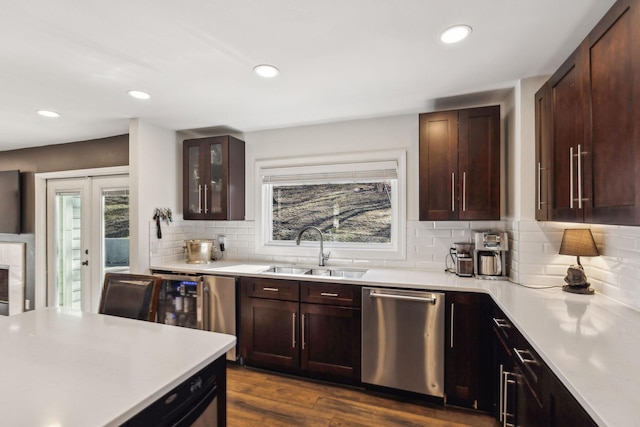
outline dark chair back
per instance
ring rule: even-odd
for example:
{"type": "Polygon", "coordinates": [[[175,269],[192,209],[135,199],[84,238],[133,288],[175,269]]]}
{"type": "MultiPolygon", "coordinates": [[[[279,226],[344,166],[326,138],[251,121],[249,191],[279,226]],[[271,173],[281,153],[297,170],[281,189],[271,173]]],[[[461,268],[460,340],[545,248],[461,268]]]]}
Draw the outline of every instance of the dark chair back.
{"type": "Polygon", "coordinates": [[[108,273],[105,276],[99,309],[99,313],[141,320],[152,321],[156,321],[157,305],[162,281],[160,277],[146,275],[132,274],[108,273]]]}

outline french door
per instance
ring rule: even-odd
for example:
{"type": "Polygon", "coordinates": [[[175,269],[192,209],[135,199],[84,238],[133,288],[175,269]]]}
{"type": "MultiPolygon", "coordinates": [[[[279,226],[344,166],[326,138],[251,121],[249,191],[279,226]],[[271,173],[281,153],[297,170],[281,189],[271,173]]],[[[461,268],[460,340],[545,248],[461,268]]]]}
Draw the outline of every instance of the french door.
{"type": "Polygon", "coordinates": [[[129,268],[129,197],[127,176],[99,176],[95,177],[47,180],[47,305],[69,307],[87,311],[96,312],[99,304],[104,274],[108,271],[126,272],[129,268]]]}

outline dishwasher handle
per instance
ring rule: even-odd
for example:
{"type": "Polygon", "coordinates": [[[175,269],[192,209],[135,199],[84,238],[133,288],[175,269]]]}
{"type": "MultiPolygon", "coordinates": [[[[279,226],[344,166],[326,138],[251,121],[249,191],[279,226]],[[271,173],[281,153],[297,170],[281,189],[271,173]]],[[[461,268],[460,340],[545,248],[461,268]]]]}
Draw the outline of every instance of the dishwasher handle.
{"type": "Polygon", "coordinates": [[[371,298],[392,299],[398,300],[411,301],[424,302],[432,304],[436,304],[436,297],[426,297],[406,295],[398,295],[392,294],[378,293],[373,290],[371,290],[369,295],[371,298]]]}

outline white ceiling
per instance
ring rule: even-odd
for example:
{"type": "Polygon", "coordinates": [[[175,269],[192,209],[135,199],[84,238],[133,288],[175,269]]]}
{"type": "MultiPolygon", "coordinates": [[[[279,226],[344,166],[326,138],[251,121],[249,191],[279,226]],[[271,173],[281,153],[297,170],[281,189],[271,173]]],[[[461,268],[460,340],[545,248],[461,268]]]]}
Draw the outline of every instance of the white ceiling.
{"type": "Polygon", "coordinates": [[[128,133],[128,120],[135,117],[165,128],[177,130],[224,127],[241,132],[350,119],[430,111],[444,98],[510,88],[517,79],[552,73],[610,7],[612,0],[185,0],[0,0],[0,150],[84,140],[128,133]],[[438,42],[438,35],[444,28],[461,22],[474,27],[471,37],[458,45],[448,46],[438,42]],[[260,63],[274,64],[282,71],[279,77],[268,81],[254,75],[251,68],[260,63]],[[128,97],[128,89],[148,91],[153,97],[145,102],[128,97]],[[60,112],[58,119],[42,118],[35,113],[39,108],[60,112]]]}

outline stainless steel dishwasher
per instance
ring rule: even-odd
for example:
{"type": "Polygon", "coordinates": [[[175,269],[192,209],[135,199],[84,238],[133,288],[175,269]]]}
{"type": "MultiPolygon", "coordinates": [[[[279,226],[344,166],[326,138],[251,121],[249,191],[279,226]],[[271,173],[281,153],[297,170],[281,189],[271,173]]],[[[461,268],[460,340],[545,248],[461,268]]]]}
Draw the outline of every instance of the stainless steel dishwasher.
{"type": "Polygon", "coordinates": [[[439,397],[444,397],[444,389],[445,293],[397,290],[365,287],[362,291],[362,382],[374,385],[387,387],[439,397]]]}

